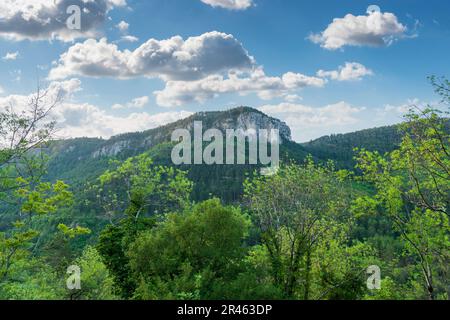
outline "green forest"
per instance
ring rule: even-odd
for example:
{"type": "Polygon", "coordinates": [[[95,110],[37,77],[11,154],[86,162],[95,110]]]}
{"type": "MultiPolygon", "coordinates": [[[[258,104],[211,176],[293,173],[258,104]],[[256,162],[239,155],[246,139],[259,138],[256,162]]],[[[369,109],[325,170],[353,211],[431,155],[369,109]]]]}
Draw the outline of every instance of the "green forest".
{"type": "MultiPolygon", "coordinates": [[[[24,113],[15,113],[12,107],[0,114],[0,299],[29,300],[280,300],[448,300],[450,288],[449,258],[450,144],[449,125],[450,83],[447,79],[430,77],[431,87],[440,103],[439,107],[419,108],[412,106],[403,123],[396,126],[368,130],[348,135],[329,136],[303,144],[286,141],[281,147],[282,165],[274,176],[260,176],[255,166],[173,166],[168,157],[172,145],[164,140],[148,150],[130,146],[122,153],[84,161],[83,154],[93,152],[102,142],[95,139],[75,139],[69,142],[54,140],[57,125],[50,116],[53,105],[43,105],[44,92],[37,92],[24,113]],[[380,283],[371,282],[373,268],[380,271],[380,283]],[[79,270],[78,286],[74,276],[79,270]]],[[[129,135],[140,139],[140,133],[129,135]]],[[[234,112],[246,112],[241,108],[234,112]]]]}

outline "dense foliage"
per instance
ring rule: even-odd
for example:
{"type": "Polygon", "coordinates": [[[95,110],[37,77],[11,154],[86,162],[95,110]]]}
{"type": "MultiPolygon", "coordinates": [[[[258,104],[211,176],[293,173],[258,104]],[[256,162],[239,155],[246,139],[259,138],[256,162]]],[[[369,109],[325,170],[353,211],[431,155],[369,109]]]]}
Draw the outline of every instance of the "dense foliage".
{"type": "Polygon", "coordinates": [[[365,131],[353,134],[327,137],[302,145],[285,140],[281,151],[284,160],[278,172],[271,176],[259,176],[254,166],[197,166],[175,168],[167,159],[172,145],[162,140],[149,150],[143,147],[141,134],[131,134],[137,142],[114,156],[98,155],[88,161],[76,161],[98,150],[99,139],[80,139],[69,142],[50,142],[54,125],[47,117],[53,105],[43,107],[39,92],[27,111],[17,114],[8,109],[0,115],[0,299],[331,299],[448,299],[450,246],[449,234],[450,164],[450,143],[448,115],[450,84],[446,79],[430,78],[441,99],[441,109],[412,109],[400,126],[365,131]],[[375,288],[368,286],[368,267],[381,270],[381,285],[375,288]],[[79,287],[67,286],[74,274],[69,270],[80,270],[79,287]]]}

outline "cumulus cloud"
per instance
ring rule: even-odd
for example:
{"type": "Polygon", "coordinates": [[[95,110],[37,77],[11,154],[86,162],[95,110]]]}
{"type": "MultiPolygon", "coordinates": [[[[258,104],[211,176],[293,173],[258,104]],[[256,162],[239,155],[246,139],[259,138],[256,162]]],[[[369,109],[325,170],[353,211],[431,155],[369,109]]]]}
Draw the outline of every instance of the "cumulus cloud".
{"type": "Polygon", "coordinates": [[[394,41],[405,36],[407,27],[399,22],[397,17],[393,14],[388,12],[384,13],[377,11],[368,11],[367,15],[355,16],[351,14],[347,14],[344,18],[335,18],[331,24],[322,32],[317,34],[313,34],[308,38],[315,43],[319,44],[324,48],[330,50],[334,50],[342,48],[345,46],[388,46],[394,41]]]}
{"type": "MultiPolygon", "coordinates": [[[[99,40],[90,39],[72,46],[61,56],[49,73],[49,80],[59,80],[75,76],[98,77],[109,77],[121,79],[140,77],[159,78],[165,82],[165,88],[154,92],[157,104],[166,107],[180,106],[192,102],[203,103],[221,94],[234,94],[245,95],[254,93],[264,101],[279,97],[291,102],[297,100],[296,94],[298,90],[307,87],[323,87],[329,79],[341,81],[359,80],[373,72],[357,62],[347,63],[334,71],[320,70],[315,77],[295,72],[287,72],[279,76],[269,76],[265,74],[263,67],[257,65],[255,60],[237,39],[228,34],[215,31],[185,39],[177,36],[164,40],[150,39],[134,50],[120,50],[117,44],[111,43],[105,38],[99,40]]],[[[117,104],[114,108],[127,108],[117,104]]]]}
{"type": "Polygon", "coordinates": [[[90,0],[2,0],[0,3],[0,36],[12,40],[18,41],[26,39],[31,40],[47,40],[56,39],[64,41],[71,41],[77,38],[88,37],[95,35],[98,28],[105,20],[108,12],[115,7],[121,7],[126,6],[126,0],[98,0],[94,1],[90,0]],[[79,6],[81,14],[81,26],[80,30],[72,29],[68,29],[66,22],[73,12],[67,13],[67,8],[72,5],[79,6]]]}
{"type": "Polygon", "coordinates": [[[191,37],[185,40],[180,35],[164,40],[150,39],[133,51],[119,49],[116,44],[108,43],[106,38],[99,40],[89,39],[82,43],[78,43],[69,48],[67,52],[61,55],[57,65],[50,71],[49,78],[53,80],[66,78],[72,76],[130,78],[138,76],[159,77],[165,80],[196,80],[214,74],[235,69],[236,70],[249,69],[254,65],[254,60],[239,42],[231,35],[214,31],[195,37],[191,37]]]}
{"type": "Polygon", "coordinates": [[[194,81],[168,81],[164,89],[160,91],[155,91],[156,100],[159,105],[168,107],[175,106],[180,106],[186,103],[193,102],[197,102],[202,103],[220,94],[235,93],[242,95],[255,93],[262,99],[266,100],[285,95],[289,92],[297,90],[308,86],[321,87],[325,84],[326,80],[320,78],[307,76],[302,74],[290,72],[286,73],[280,77],[270,77],[266,75],[263,69],[259,67],[250,72],[230,72],[227,77],[220,75],[212,75],[200,80],[194,81]]]}
{"type": "Polygon", "coordinates": [[[294,103],[295,102],[303,100],[304,99],[300,96],[296,94],[287,94],[283,97],[286,102],[294,103]]]}
{"type": "Polygon", "coordinates": [[[373,71],[367,68],[363,65],[359,63],[353,62],[346,62],[344,66],[340,66],[337,70],[329,71],[319,70],[316,76],[324,78],[329,78],[333,80],[342,81],[348,81],[361,80],[363,77],[373,75],[373,71]]]}
{"type": "MultiPolygon", "coordinates": [[[[185,111],[171,112],[165,112],[152,115],[146,112],[132,113],[125,116],[119,116],[111,114],[97,106],[86,103],[77,103],[74,99],[74,95],[81,90],[81,82],[77,79],[72,79],[60,82],[51,82],[45,90],[46,94],[41,103],[48,106],[52,104],[57,100],[61,102],[55,106],[50,115],[52,119],[56,120],[58,124],[58,136],[63,138],[72,137],[109,137],[120,133],[140,131],[157,127],[192,115],[192,112],[185,111]]],[[[15,112],[19,113],[27,108],[34,95],[9,95],[4,97],[0,97],[0,110],[7,106],[12,107],[15,112]]],[[[133,100],[132,103],[138,106],[146,102],[145,96],[133,100]]]]}
{"type": "Polygon", "coordinates": [[[17,51],[15,52],[7,52],[5,56],[2,57],[2,60],[8,61],[9,60],[16,60],[19,55],[19,52],[17,51]]]}
{"type": "Polygon", "coordinates": [[[126,42],[130,42],[131,43],[139,41],[139,38],[135,36],[131,35],[128,34],[128,31],[130,24],[123,20],[117,24],[116,27],[119,31],[120,31],[121,35],[119,40],[114,41],[114,43],[126,42]]]}
{"type": "Polygon", "coordinates": [[[314,107],[301,104],[289,103],[285,102],[280,104],[272,105],[264,105],[257,109],[269,115],[280,119],[284,121],[291,127],[294,140],[299,141],[307,141],[331,133],[340,133],[354,131],[354,125],[360,121],[357,115],[366,109],[359,107],[355,107],[346,102],[342,101],[340,102],[320,107],[314,107]]]}
{"type": "Polygon", "coordinates": [[[213,7],[219,7],[231,10],[243,10],[247,9],[253,5],[253,0],[200,0],[204,3],[213,7]]]}
{"type": "Polygon", "coordinates": [[[301,104],[283,103],[275,105],[266,105],[259,108],[260,111],[269,114],[282,114],[299,116],[301,120],[304,124],[320,126],[334,124],[350,124],[358,121],[352,116],[356,113],[360,112],[363,108],[354,107],[343,101],[333,104],[322,107],[315,108],[310,106],[306,106],[301,104]]]}
{"type": "Polygon", "coordinates": [[[126,22],[122,20],[122,21],[117,24],[116,27],[122,32],[127,32],[129,27],[129,23],[126,22]]]}
{"type": "Polygon", "coordinates": [[[146,112],[132,113],[126,116],[118,116],[110,114],[96,106],[89,104],[83,104],[67,103],[62,105],[59,109],[57,120],[60,124],[58,134],[63,137],[102,137],[107,138],[111,136],[123,133],[141,131],[158,127],[190,116],[192,112],[185,111],[173,112],[165,112],[152,115],[146,112]]]}
{"type": "Polygon", "coordinates": [[[147,96],[142,96],[144,97],[140,97],[136,98],[129,102],[124,105],[122,104],[115,104],[111,107],[114,109],[121,109],[130,108],[128,109],[135,108],[142,108],[146,105],[147,105],[149,101],[149,97],[147,96]]]}
{"type": "MultiPolygon", "coordinates": [[[[81,81],[75,78],[59,82],[52,82],[45,88],[41,89],[42,93],[42,98],[40,102],[44,107],[49,106],[53,104],[58,101],[70,100],[76,92],[81,91],[81,81]]],[[[33,100],[34,94],[26,95],[18,95],[13,94],[0,98],[0,111],[7,107],[12,107],[15,112],[19,113],[25,110],[29,107],[29,103],[33,100]]]]}

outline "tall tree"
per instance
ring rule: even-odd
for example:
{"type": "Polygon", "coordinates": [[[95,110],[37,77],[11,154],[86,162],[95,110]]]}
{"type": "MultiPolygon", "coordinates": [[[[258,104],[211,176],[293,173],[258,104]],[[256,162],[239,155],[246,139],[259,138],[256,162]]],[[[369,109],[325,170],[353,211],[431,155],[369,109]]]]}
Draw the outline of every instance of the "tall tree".
{"type": "Polygon", "coordinates": [[[310,158],[304,166],[289,165],[281,169],[276,175],[269,177],[260,177],[247,182],[245,196],[253,217],[262,235],[262,241],[269,253],[275,283],[283,290],[286,298],[300,297],[309,300],[311,291],[312,261],[313,252],[326,235],[345,214],[351,199],[343,183],[341,183],[333,169],[332,165],[325,166],[315,165],[310,158]],[[302,288],[301,293],[298,288],[302,288]]]}
{"type": "Polygon", "coordinates": [[[3,217],[7,216],[6,223],[10,224],[6,232],[0,233],[0,283],[3,284],[11,278],[11,274],[15,267],[28,259],[32,252],[29,250],[37,246],[34,240],[39,234],[34,225],[35,218],[44,215],[54,213],[61,207],[71,204],[72,195],[65,183],[58,181],[53,184],[42,181],[42,177],[45,172],[46,161],[43,149],[50,140],[55,129],[55,123],[51,117],[51,112],[60,100],[60,93],[50,97],[49,91],[38,90],[26,107],[9,105],[0,109],[0,211],[3,217]]]}
{"type": "Polygon", "coordinates": [[[442,98],[442,107],[438,109],[429,107],[423,110],[414,105],[405,118],[405,122],[401,127],[403,138],[398,150],[389,153],[383,156],[376,152],[360,151],[358,158],[358,166],[364,173],[364,178],[374,184],[377,192],[375,196],[360,199],[360,203],[365,203],[364,211],[372,211],[381,210],[389,216],[405,243],[407,253],[417,259],[424,281],[425,286],[429,299],[436,299],[437,290],[441,293],[448,290],[448,264],[450,259],[449,250],[450,246],[449,235],[450,167],[450,143],[448,109],[450,101],[450,83],[444,79],[431,78],[433,85],[442,98]],[[439,275],[440,281],[436,281],[439,275]]]}
{"type": "Polygon", "coordinates": [[[141,215],[151,215],[179,210],[189,204],[190,194],[192,191],[192,183],[186,177],[186,173],[171,167],[162,166],[153,164],[153,161],[147,153],[138,156],[130,158],[122,162],[118,161],[114,161],[116,168],[105,172],[99,179],[100,183],[98,198],[105,213],[109,218],[112,223],[116,217],[121,218],[125,214],[132,217],[137,221],[141,215]]]}
{"type": "Polygon", "coordinates": [[[249,220],[238,208],[222,206],[218,199],[212,199],[196,205],[191,209],[187,209],[183,212],[170,214],[155,228],[142,233],[129,248],[130,264],[136,279],[141,281],[135,296],[142,299],[196,299],[201,298],[205,299],[220,298],[214,295],[214,289],[218,283],[227,283],[236,277],[236,272],[241,261],[245,255],[244,240],[248,234],[249,220]]]}
{"type": "Polygon", "coordinates": [[[115,162],[116,168],[105,172],[99,179],[98,196],[100,204],[111,223],[101,232],[97,248],[115,279],[117,291],[124,297],[131,297],[137,284],[131,276],[131,271],[129,265],[129,259],[126,255],[129,245],[134,242],[139,233],[154,227],[155,221],[170,212],[176,212],[182,210],[190,205],[190,195],[192,191],[192,182],[186,178],[186,173],[176,169],[163,166],[155,165],[148,154],[145,153],[136,157],[129,158],[123,162],[115,162]]]}

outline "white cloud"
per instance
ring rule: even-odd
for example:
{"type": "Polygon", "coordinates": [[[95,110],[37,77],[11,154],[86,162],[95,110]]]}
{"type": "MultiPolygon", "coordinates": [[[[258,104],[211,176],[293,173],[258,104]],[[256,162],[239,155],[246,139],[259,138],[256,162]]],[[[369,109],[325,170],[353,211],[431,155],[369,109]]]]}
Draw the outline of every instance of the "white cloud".
{"type": "Polygon", "coordinates": [[[135,42],[139,41],[139,38],[131,35],[125,35],[120,38],[120,41],[125,42],[135,42]]]}
{"type": "Polygon", "coordinates": [[[2,60],[8,61],[9,60],[16,60],[19,55],[19,52],[17,51],[15,52],[7,52],[5,56],[1,58],[3,59],[2,60]]]}
{"type": "Polygon", "coordinates": [[[131,35],[128,34],[128,30],[130,25],[126,22],[122,20],[122,21],[117,24],[116,26],[119,30],[122,35],[121,35],[119,40],[114,41],[114,43],[127,42],[131,42],[131,43],[139,41],[139,38],[135,36],[131,35]]]}
{"type": "Polygon", "coordinates": [[[125,32],[128,31],[129,25],[130,24],[126,22],[122,20],[122,21],[117,24],[116,26],[121,32],[125,32]]]}
{"type": "MultiPolygon", "coordinates": [[[[177,36],[164,40],[150,39],[134,50],[120,50],[117,44],[109,43],[105,37],[99,40],[91,39],[71,46],[54,65],[49,74],[50,80],[59,80],[74,76],[105,77],[124,79],[139,77],[160,78],[165,82],[165,88],[154,92],[157,104],[166,107],[179,106],[192,102],[203,103],[221,94],[237,94],[241,95],[256,94],[260,99],[267,100],[280,97],[292,102],[299,99],[295,95],[299,89],[306,87],[322,87],[327,83],[328,78],[341,81],[358,80],[367,75],[373,74],[371,70],[358,63],[347,63],[335,71],[320,70],[315,77],[293,72],[287,72],[279,76],[267,76],[262,67],[257,65],[254,58],[250,55],[240,42],[231,35],[214,31],[185,39],[177,36]]],[[[127,108],[117,104],[114,108],[127,108]]]]}
{"type": "Polygon", "coordinates": [[[384,120],[384,124],[392,124],[401,122],[405,120],[405,116],[412,110],[416,112],[420,110],[424,110],[428,108],[432,108],[444,112],[448,112],[448,106],[440,101],[439,100],[426,102],[421,100],[417,98],[409,98],[404,103],[394,104],[386,104],[382,107],[378,108],[376,114],[376,120],[384,120]]]}
{"type": "Polygon", "coordinates": [[[352,62],[346,62],[344,66],[339,66],[338,70],[328,71],[320,70],[316,73],[318,77],[329,78],[333,80],[342,81],[348,81],[361,80],[363,77],[373,75],[373,72],[360,63],[352,62]]]}
{"type": "Polygon", "coordinates": [[[322,32],[318,34],[313,34],[308,38],[315,43],[319,44],[324,48],[330,50],[334,50],[342,48],[345,46],[387,46],[397,39],[404,37],[407,30],[407,27],[400,23],[395,15],[389,12],[384,13],[376,11],[366,13],[368,15],[356,16],[348,14],[343,18],[335,18],[331,24],[322,32]]]}
{"type": "Polygon", "coordinates": [[[59,111],[57,120],[60,124],[59,135],[63,137],[98,137],[100,136],[105,138],[122,133],[141,131],[158,127],[190,116],[192,112],[185,111],[160,113],[152,115],[146,112],[134,113],[122,117],[110,114],[103,110],[90,104],[80,104],[68,103],[62,105],[59,111]]]}
{"type": "Polygon", "coordinates": [[[0,84],[0,94],[3,94],[5,92],[2,86],[0,84]]]}
{"type": "Polygon", "coordinates": [[[56,39],[64,41],[71,41],[77,38],[88,37],[95,35],[99,25],[104,22],[109,11],[116,7],[121,7],[126,6],[126,0],[98,0],[94,1],[90,0],[2,0],[0,3],[0,36],[12,40],[18,41],[26,39],[31,40],[47,40],[56,39]],[[68,7],[72,5],[78,5],[81,10],[81,30],[72,30],[67,27],[66,22],[70,15],[66,12],[68,7]]]}
{"type": "Polygon", "coordinates": [[[294,103],[295,102],[303,100],[304,99],[300,96],[296,94],[288,94],[283,97],[286,102],[294,103]]]}
{"type": "Polygon", "coordinates": [[[253,0],[200,0],[204,3],[209,5],[213,7],[219,7],[232,10],[243,10],[247,9],[253,5],[253,0]]]}
{"type": "Polygon", "coordinates": [[[131,103],[133,107],[140,108],[144,107],[149,101],[149,97],[145,96],[141,97],[133,99],[131,103]]]}
{"type": "Polygon", "coordinates": [[[195,37],[191,37],[185,40],[179,35],[166,40],[160,40],[150,39],[134,51],[126,50],[122,51],[114,44],[110,43],[104,38],[99,41],[93,39],[89,39],[82,43],[78,43],[69,48],[67,52],[61,55],[57,66],[50,71],[49,78],[53,80],[63,79],[72,76],[106,77],[129,78],[141,76],[154,77],[159,77],[166,80],[190,80],[199,79],[214,74],[231,70],[249,69],[254,65],[254,60],[237,40],[231,35],[214,31],[195,37]]]}
{"type": "MultiPolygon", "coordinates": [[[[346,102],[341,102],[324,106],[315,107],[296,103],[284,103],[260,106],[259,110],[269,115],[280,119],[284,121],[291,127],[293,139],[300,142],[304,142],[321,137],[326,135],[353,132],[364,129],[397,124],[404,121],[404,117],[413,106],[423,110],[428,105],[416,98],[407,100],[405,103],[395,104],[387,104],[381,107],[373,107],[369,108],[354,106],[346,102]]],[[[435,108],[440,108],[438,103],[430,104],[435,108]]]]}
{"type": "Polygon", "coordinates": [[[250,72],[230,72],[227,77],[220,75],[212,75],[203,79],[195,81],[167,81],[165,89],[155,92],[158,105],[169,107],[174,106],[180,106],[186,103],[193,102],[197,102],[202,103],[220,94],[235,93],[242,95],[256,93],[261,99],[268,100],[278,96],[283,96],[290,92],[309,86],[318,87],[322,87],[327,81],[320,78],[307,76],[302,74],[289,72],[279,77],[270,77],[266,75],[261,66],[250,72]]]}
{"type": "Polygon", "coordinates": [[[383,108],[379,110],[379,115],[384,116],[390,115],[393,116],[398,117],[402,117],[406,115],[412,108],[416,107],[422,109],[425,107],[425,104],[421,102],[418,98],[413,98],[415,99],[408,99],[405,103],[398,105],[386,104],[383,108]]]}
{"type": "Polygon", "coordinates": [[[144,97],[140,97],[136,98],[129,102],[124,105],[120,104],[116,104],[112,106],[113,109],[136,108],[142,108],[146,105],[147,105],[149,101],[149,97],[147,96],[142,96],[144,97]]]}
{"type": "Polygon", "coordinates": [[[355,107],[344,101],[320,107],[315,107],[299,104],[285,102],[277,105],[264,105],[257,109],[269,115],[280,119],[286,122],[290,127],[292,131],[294,140],[304,142],[331,133],[340,133],[354,131],[354,126],[361,120],[356,116],[366,108],[355,107]]]}
{"type": "MultiPolygon", "coordinates": [[[[40,102],[44,106],[48,106],[52,105],[55,101],[60,100],[70,100],[76,92],[81,91],[81,81],[75,78],[60,82],[52,82],[45,88],[41,88],[42,92],[46,91],[40,102]]],[[[34,96],[33,94],[27,95],[18,95],[13,94],[0,98],[0,110],[7,106],[11,106],[16,113],[19,113],[27,109],[29,103],[33,100],[34,96]]]]}
{"type": "MultiPolygon", "coordinates": [[[[42,105],[51,105],[58,97],[62,100],[53,110],[50,116],[58,122],[58,136],[66,138],[69,137],[108,137],[121,133],[141,131],[161,126],[192,115],[192,112],[185,111],[160,113],[152,115],[146,112],[134,113],[124,116],[117,116],[88,103],[78,103],[74,101],[74,94],[81,90],[81,82],[77,79],[72,79],[61,82],[51,82],[45,90],[47,93],[41,101],[42,105]]],[[[0,110],[6,106],[11,106],[15,112],[19,113],[26,109],[31,100],[34,95],[11,95],[4,97],[0,97],[0,110]]],[[[142,97],[131,101],[137,106],[145,102],[146,98],[142,97]]]]}
{"type": "Polygon", "coordinates": [[[357,62],[349,62],[333,71],[318,70],[317,76],[309,76],[295,72],[287,72],[279,76],[268,76],[238,40],[231,35],[214,31],[185,39],[177,36],[164,40],[150,39],[134,50],[120,50],[117,44],[109,43],[105,37],[99,40],[90,39],[72,46],[54,64],[49,74],[49,80],[60,80],[71,76],[105,77],[128,79],[138,77],[161,78],[165,83],[165,88],[154,92],[158,105],[167,107],[178,106],[193,102],[202,103],[221,94],[237,94],[241,95],[256,94],[260,99],[267,100],[280,97],[289,102],[299,101],[296,91],[305,87],[323,87],[329,79],[341,81],[359,80],[373,72],[357,62]]]}

